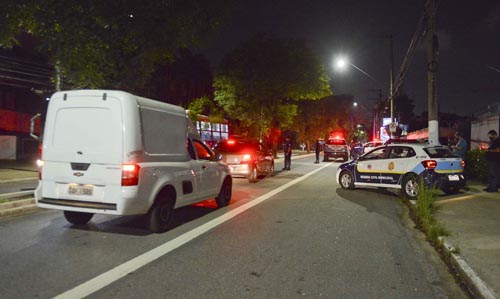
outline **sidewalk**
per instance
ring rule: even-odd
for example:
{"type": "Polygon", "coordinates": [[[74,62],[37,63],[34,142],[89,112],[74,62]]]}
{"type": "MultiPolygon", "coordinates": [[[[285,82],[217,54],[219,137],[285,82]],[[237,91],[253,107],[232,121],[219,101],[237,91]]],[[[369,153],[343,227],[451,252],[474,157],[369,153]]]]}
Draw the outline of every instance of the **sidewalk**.
{"type": "Polygon", "coordinates": [[[438,196],[436,202],[439,208],[436,214],[436,220],[440,223],[450,232],[450,236],[445,238],[446,245],[454,247],[457,254],[450,255],[451,263],[455,265],[465,282],[476,298],[500,298],[500,193],[488,193],[482,191],[485,185],[472,181],[468,183],[469,190],[457,196],[438,196]],[[480,281],[485,282],[482,286],[480,281]],[[467,265],[471,268],[467,270],[467,265]]]}
{"type": "Polygon", "coordinates": [[[34,178],[38,177],[38,171],[36,161],[32,161],[24,160],[20,161],[12,160],[0,160],[0,183],[9,181],[14,180],[28,178],[34,178]]]}

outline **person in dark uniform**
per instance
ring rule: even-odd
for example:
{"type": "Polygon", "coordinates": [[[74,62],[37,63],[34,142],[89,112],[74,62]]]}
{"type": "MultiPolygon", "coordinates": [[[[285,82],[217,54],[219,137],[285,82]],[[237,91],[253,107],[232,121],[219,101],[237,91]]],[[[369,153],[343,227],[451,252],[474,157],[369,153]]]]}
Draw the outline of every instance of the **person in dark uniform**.
{"type": "Polygon", "coordinates": [[[319,141],[319,139],[317,139],[315,145],[315,151],[316,159],[315,164],[318,164],[319,163],[320,149],[321,145],[319,141]]]}
{"type": "Polygon", "coordinates": [[[488,186],[482,191],[491,192],[498,192],[498,185],[500,177],[500,140],[495,130],[490,130],[488,133],[488,137],[490,141],[490,144],[486,152],[487,167],[488,175],[487,180],[488,178],[488,186]]]}
{"type": "Polygon", "coordinates": [[[290,137],[291,136],[287,136],[285,140],[284,149],[285,160],[284,161],[284,166],[283,170],[290,170],[291,164],[292,147],[292,143],[290,137]]]}

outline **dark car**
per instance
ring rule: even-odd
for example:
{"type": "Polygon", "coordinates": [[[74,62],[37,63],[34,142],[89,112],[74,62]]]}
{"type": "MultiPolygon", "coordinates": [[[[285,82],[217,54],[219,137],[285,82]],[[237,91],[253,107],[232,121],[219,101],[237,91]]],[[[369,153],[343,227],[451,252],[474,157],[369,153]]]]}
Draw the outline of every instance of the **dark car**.
{"type": "Polygon", "coordinates": [[[248,179],[250,183],[255,183],[259,177],[270,176],[274,176],[274,158],[271,151],[261,143],[256,141],[239,139],[229,139],[231,140],[222,141],[216,144],[214,148],[216,151],[222,155],[222,159],[230,168],[233,177],[243,177],[248,179]]]}

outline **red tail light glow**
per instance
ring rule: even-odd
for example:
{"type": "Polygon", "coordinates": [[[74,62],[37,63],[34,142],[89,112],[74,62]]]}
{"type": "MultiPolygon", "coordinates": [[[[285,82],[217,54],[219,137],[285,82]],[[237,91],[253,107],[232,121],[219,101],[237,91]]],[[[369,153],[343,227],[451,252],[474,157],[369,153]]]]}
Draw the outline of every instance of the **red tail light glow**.
{"type": "Polygon", "coordinates": [[[420,162],[423,164],[424,168],[429,169],[435,169],[437,165],[437,162],[434,160],[427,160],[420,162]]]}
{"type": "Polygon", "coordinates": [[[229,145],[234,145],[235,144],[235,140],[228,140],[227,143],[229,145]]]}
{"type": "Polygon", "coordinates": [[[140,166],[135,164],[126,164],[122,166],[122,178],[121,185],[124,186],[133,186],[138,185],[139,179],[140,166]]]}
{"type": "Polygon", "coordinates": [[[247,154],[243,155],[242,161],[244,162],[248,162],[251,161],[251,156],[250,154],[247,154]]]}

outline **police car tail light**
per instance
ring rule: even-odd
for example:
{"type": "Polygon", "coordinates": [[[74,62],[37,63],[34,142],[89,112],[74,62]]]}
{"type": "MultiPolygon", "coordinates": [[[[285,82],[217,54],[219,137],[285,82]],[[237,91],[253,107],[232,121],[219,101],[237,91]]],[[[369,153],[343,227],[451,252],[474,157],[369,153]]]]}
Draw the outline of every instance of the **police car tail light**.
{"type": "Polygon", "coordinates": [[[124,186],[133,186],[138,185],[139,177],[140,166],[136,164],[124,164],[122,167],[122,178],[121,185],[124,186]]]}
{"type": "Polygon", "coordinates": [[[423,168],[430,169],[435,169],[437,165],[437,162],[434,160],[424,160],[426,161],[422,161],[423,166],[425,167],[423,168]]]}
{"type": "Polygon", "coordinates": [[[463,160],[462,159],[460,163],[461,167],[465,167],[466,165],[465,161],[463,160]]]}

